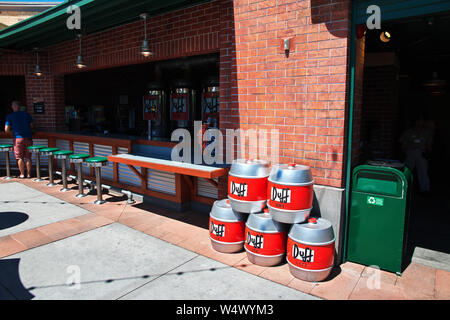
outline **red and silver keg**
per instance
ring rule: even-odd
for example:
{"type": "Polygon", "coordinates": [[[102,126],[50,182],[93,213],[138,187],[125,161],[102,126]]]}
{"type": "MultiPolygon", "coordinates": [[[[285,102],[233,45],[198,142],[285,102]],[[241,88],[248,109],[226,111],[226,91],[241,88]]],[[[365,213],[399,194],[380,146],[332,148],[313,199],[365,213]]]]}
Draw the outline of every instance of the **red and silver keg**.
{"type": "Polygon", "coordinates": [[[268,181],[268,201],[267,205],[272,218],[276,221],[289,224],[292,224],[304,222],[309,216],[313,205],[313,198],[314,194],[312,173],[310,167],[301,165],[291,164],[284,164],[273,166],[268,181]]]}
{"type": "Polygon", "coordinates": [[[327,278],[333,268],[335,251],[335,238],[333,229],[330,222],[321,218],[310,218],[307,223],[295,224],[290,229],[287,242],[287,260],[292,275],[299,279],[307,281],[316,282],[321,281],[327,278]]]}
{"type": "Polygon", "coordinates": [[[244,236],[246,215],[233,210],[230,205],[229,200],[225,199],[219,201],[215,201],[210,214],[209,227],[209,231],[212,247],[217,251],[224,253],[233,253],[242,250],[244,243],[244,236]]]}
{"type": "Polygon", "coordinates": [[[251,263],[262,266],[274,266],[280,263],[284,258],[286,251],[286,239],[287,235],[286,230],[286,226],[272,220],[270,216],[267,212],[262,213],[256,213],[250,214],[246,224],[245,232],[246,238],[244,247],[246,251],[248,259],[251,263]]]}
{"type": "Polygon", "coordinates": [[[232,208],[236,211],[246,213],[254,213],[261,212],[266,207],[267,199],[267,184],[270,171],[268,162],[261,160],[251,160],[239,159],[233,161],[229,172],[228,185],[228,195],[232,208]]]}

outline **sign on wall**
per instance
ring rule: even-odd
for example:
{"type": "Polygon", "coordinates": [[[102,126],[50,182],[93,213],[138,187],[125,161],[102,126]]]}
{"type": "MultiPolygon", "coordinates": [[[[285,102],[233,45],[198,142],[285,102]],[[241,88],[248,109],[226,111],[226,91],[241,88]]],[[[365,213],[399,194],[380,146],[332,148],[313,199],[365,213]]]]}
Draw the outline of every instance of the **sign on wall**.
{"type": "Polygon", "coordinates": [[[45,112],[45,102],[43,98],[41,97],[37,97],[39,98],[33,98],[33,106],[34,114],[44,114],[45,112]]]}

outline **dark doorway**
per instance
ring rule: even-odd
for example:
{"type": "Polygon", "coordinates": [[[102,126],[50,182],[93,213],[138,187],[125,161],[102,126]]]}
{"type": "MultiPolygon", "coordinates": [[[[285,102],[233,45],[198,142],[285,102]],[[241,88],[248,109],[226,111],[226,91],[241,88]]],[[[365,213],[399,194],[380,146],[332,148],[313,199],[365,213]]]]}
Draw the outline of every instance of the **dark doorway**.
{"type": "Polygon", "coordinates": [[[12,111],[10,107],[12,101],[16,100],[21,102],[22,105],[25,106],[26,99],[25,86],[25,80],[23,76],[0,76],[0,127],[3,131],[6,116],[12,111]]]}
{"type": "MultiPolygon", "coordinates": [[[[407,161],[408,147],[401,138],[410,136],[407,130],[413,128],[417,122],[421,126],[429,139],[430,148],[425,148],[422,154],[427,163],[430,186],[429,190],[425,187],[426,183],[420,183],[417,165],[414,171],[415,180],[412,200],[408,239],[410,253],[417,247],[450,254],[450,208],[449,185],[450,173],[446,166],[450,160],[450,78],[450,12],[445,13],[391,21],[382,23],[383,30],[368,30],[365,39],[365,61],[362,110],[360,163],[375,159],[407,161]],[[391,37],[389,42],[383,42],[380,36],[382,31],[388,31],[391,37]]],[[[424,139],[413,138],[416,142],[424,139]]]]}

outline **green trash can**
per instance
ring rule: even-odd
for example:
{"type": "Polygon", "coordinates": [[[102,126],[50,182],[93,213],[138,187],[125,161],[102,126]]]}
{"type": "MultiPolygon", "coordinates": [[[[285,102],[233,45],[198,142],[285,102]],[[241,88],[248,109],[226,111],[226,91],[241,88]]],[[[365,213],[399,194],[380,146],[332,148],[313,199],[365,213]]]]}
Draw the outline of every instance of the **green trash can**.
{"type": "Polygon", "coordinates": [[[349,219],[347,249],[347,260],[366,265],[378,266],[380,269],[401,274],[404,257],[406,252],[410,202],[412,186],[412,173],[405,165],[400,168],[384,166],[362,165],[355,168],[352,175],[351,205],[349,219]]]}

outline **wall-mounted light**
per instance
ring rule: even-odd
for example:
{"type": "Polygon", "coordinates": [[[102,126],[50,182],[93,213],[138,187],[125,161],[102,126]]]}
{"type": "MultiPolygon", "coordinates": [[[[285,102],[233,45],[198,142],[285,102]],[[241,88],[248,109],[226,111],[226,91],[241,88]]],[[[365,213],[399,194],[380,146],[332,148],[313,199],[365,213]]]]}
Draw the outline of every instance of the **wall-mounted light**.
{"type": "Polygon", "coordinates": [[[148,14],[144,13],[139,16],[144,20],[144,39],[142,43],[141,52],[141,54],[145,57],[149,57],[154,54],[150,51],[147,35],[147,22],[148,14]]]}
{"type": "Polygon", "coordinates": [[[380,39],[381,41],[386,43],[390,41],[391,39],[391,34],[387,31],[382,31],[380,35],[380,39]]]}
{"type": "Polygon", "coordinates": [[[83,35],[79,34],[77,36],[79,39],[79,53],[76,60],[75,65],[78,69],[82,69],[87,67],[87,66],[84,62],[82,56],[82,36],[83,35]]]}
{"type": "Polygon", "coordinates": [[[286,57],[288,57],[290,52],[290,39],[284,39],[283,44],[283,46],[286,57]]]}
{"type": "Polygon", "coordinates": [[[39,65],[39,53],[38,48],[34,48],[34,49],[36,52],[36,64],[34,74],[38,77],[42,76],[42,72],[39,65]]]}

